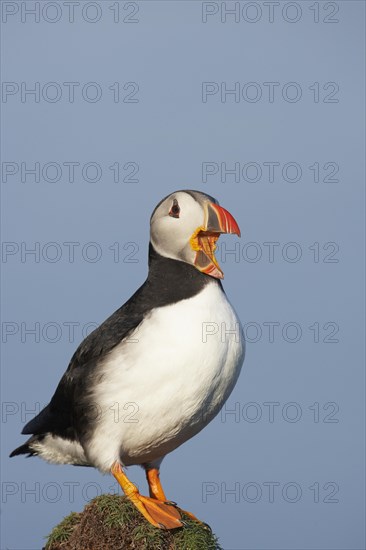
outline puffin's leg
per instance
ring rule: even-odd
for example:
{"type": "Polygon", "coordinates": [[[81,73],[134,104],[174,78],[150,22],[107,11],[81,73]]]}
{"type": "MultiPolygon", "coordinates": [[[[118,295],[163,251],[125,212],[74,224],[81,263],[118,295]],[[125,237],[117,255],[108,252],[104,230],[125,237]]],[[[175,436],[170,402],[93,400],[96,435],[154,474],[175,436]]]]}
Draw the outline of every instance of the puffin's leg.
{"type": "Polygon", "coordinates": [[[181,515],[176,508],[154,498],[145,497],[140,494],[137,488],[127,477],[119,463],[115,463],[112,467],[111,472],[117,480],[127,497],[150,523],[156,527],[163,529],[172,529],[182,527],[181,515]]]}
{"type": "MultiPolygon", "coordinates": [[[[146,476],[149,487],[149,491],[150,497],[154,498],[160,501],[168,503],[177,507],[177,505],[171,501],[167,501],[162,485],[161,485],[159,468],[151,468],[145,467],[146,476]]],[[[207,525],[202,522],[195,516],[191,513],[178,507],[178,509],[188,516],[193,520],[205,525],[207,525]]]]}
{"type": "Polygon", "coordinates": [[[146,468],[145,470],[146,474],[146,478],[148,483],[150,497],[157,499],[161,501],[167,501],[165,494],[160,481],[160,473],[159,468],[146,468]]]}

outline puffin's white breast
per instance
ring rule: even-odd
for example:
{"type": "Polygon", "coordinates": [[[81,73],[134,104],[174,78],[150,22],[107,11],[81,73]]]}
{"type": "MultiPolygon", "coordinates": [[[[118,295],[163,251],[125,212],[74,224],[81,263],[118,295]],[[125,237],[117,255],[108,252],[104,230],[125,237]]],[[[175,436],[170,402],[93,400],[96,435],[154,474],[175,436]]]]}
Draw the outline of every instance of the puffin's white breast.
{"type": "Polygon", "coordinates": [[[171,305],[153,309],[131,336],[113,350],[100,368],[102,376],[94,387],[93,400],[98,412],[98,417],[92,437],[84,446],[89,461],[103,471],[108,471],[114,461],[121,460],[125,465],[149,462],[163,456],[197,433],[217,414],[234,387],[244,359],[244,342],[239,321],[224,293],[216,282],[212,282],[194,297],[171,305]]]}

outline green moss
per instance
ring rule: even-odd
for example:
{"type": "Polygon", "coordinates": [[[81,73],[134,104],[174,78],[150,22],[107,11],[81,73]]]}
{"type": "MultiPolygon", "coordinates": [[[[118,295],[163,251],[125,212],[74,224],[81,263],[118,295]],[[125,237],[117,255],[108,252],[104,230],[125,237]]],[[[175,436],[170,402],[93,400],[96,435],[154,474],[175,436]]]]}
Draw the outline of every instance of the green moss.
{"type": "Polygon", "coordinates": [[[56,526],[48,537],[48,540],[46,546],[46,550],[53,544],[61,543],[69,540],[70,536],[75,528],[79,523],[79,513],[72,512],[71,514],[63,519],[60,524],[56,526]]]}
{"type": "Polygon", "coordinates": [[[72,513],[63,520],[49,535],[45,550],[153,550],[221,550],[216,537],[205,524],[194,521],[182,512],[185,525],[181,528],[170,530],[160,530],[148,523],[145,519],[127,498],[116,495],[102,495],[92,500],[85,508],[82,513],[72,513]]]}
{"type": "Polygon", "coordinates": [[[105,525],[111,528],[118,528],[127,525],[137,517],[139,513],[133,504],[127,499],[121,498],[116,495],[106,494],[95,498],[91,503],[94,503],[98,511],[102,514],[105,525]]]}

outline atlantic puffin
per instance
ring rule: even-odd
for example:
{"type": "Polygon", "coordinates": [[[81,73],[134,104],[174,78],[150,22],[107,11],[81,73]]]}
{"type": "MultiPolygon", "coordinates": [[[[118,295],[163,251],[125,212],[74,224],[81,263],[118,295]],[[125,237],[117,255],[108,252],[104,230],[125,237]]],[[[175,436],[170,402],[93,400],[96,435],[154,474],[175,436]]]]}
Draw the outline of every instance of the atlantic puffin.
{"type": "Polygon", "coordinates": [[[180,510],[174,502],[167,500],[159,478],[160,465],[164,457],[199,432],[217,415],[236,384],[244,360],[245,346],[239,319],[226,296],[221,283],[223,273],[214,254],[217,238],[224,233],[241,234],[237,222],[213,197],[199,191],[181,190],[173,193],[161,200],[153,211],[150,221],[149,266],[147,279],[129,300],[84,339],[75,352],[49,404],[23,428],[22,434],[33,434],[24,444],[14,450],[10,456],[23,454],[40,457],[51,463],[92,466],[104,473],[112,473],[127,496],[149,522],[157,528],[174,529],[184,524],[180,510]],[[140,465],[145,469],[150,497],[143,496],[125,474],[125,466],[140,465]],[[208,322],[210,326],[209,335],[204,334],[208,322]]]}

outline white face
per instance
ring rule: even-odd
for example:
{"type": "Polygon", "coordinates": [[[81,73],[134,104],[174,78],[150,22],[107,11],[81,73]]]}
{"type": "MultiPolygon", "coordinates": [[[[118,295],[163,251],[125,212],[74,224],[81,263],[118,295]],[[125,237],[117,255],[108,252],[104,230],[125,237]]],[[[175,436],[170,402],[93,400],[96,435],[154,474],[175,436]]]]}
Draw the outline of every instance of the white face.
{"type": "Polygon", "coordinates": [[[196,232],[198,228],[203,226],[205,222],[204,200],[209,198],[202,193],[202,202],[197,200],[187,192],[179,191],[172,194],[168,197],[158,206],[151,219],[150,226],[150,239],[156,251],[162,256],[182,261],[193,264],[196,253],[192,248],[190,241],[192,235],[196,232]]]}

